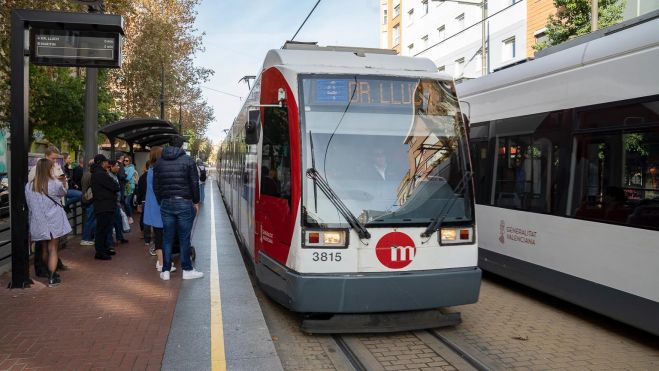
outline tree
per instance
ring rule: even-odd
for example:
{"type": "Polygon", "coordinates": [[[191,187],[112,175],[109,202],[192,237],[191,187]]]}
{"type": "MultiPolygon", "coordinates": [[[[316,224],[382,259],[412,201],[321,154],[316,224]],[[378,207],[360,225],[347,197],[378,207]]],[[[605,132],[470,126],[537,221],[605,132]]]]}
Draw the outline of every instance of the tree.
{"type": "Polygon", "coordinates": [[[196,15],[195,7],[200,0],[138,0],[133,3],[133,8],[126,22],[125,55],[123,69],[111,72],[115,78],[114,95],[124,109],[127,117],[159,117],[161,88],[164,84],[166,106],[165,117],[173,121],[181,116],[184,129],[191,129],[197,134],[204,134],[207,123],[213,121],[213,112],[203,98],[198,85],[208,80],[213,71],[194,66],[193,57],[196,52],[203,50],[201,39],[203,34],[199,35],[194,27],[196,15]]]}
{"type": "MultiPolygon", "coordinates": [[[[547,40],[533,46],[535,50],[540,50],[553,45],[557,45],[575,37],[589,33],[591,30],[591,0],[554,0],[554,5],[557,10],[555,14],[549,16],[546,28],[547,40]]],[[[625,7],[626,0],[598,0],[598,28],[603,28],[613,25],[622,21],[622,14],[625,7]]]]}
{"type": "MultiPolygon", "coordinates": [[[[81,147],[83,139],[84,102],[84,68],[49,67],[30,65],[30,82],[29,131],[31,135],[35,130],[39,130],[47,140],[60,146],[65,142],[73,148],[81,147]]],[[[82,12],[83,8],[72,1],[50,0],[6,0],[0,7],[0,126],[8,126],[10,113],[10,30],[11,10],[16,8],[82,12]]],[[[119,111],[108,92],[108,70],[101,69],[99,75],[99,127],[120,117],[119,111]]],[[[125,12],[130,0],[115,0],[106,9],[120,13],[125,12]]]]}

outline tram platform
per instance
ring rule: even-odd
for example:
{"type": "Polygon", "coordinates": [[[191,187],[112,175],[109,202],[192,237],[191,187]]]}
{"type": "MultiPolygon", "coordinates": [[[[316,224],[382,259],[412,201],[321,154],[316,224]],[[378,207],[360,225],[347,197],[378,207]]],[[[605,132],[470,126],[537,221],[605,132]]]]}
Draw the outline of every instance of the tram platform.
{"type": "Polygon", "coordinates": [[[216,187],[209,180],[206,184],[206,197],[193,232],[192,244],[196,249],[196,267],[205,274],[202,279],[182,281],[180,270],[173,273],[171,281],[162,281],[155,269],[155,257],[149,256],[136,221],[127,237],[129,243],[117,246],[117,253],[110,262],[94,260],[94,246],[79,246],[79,239],[72,239],[61,253],[62,259],[69,269],[61,272],[62,284],[54,288],[47,288],[45,279],[32,276],[35,284],[29,289],[5,289],[11,277],[7,274],[0,277],[0,370],[25,370],[38,369],[77,370],[105,369],[112,370],[281,370],[282,366],[266,324],[216,187]]]}

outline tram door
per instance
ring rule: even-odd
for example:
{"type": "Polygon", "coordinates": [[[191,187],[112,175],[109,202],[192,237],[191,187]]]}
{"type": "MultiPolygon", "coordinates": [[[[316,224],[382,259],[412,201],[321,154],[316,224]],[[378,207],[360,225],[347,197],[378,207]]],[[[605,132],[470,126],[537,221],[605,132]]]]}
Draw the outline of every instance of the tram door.
{"type": "Polygon", "coordinates": [[[292,215],[291,208],[291,165],[288,111],[287,107],[266,107],[263,111],[262,127],[263,133],[262,156],[260,174],[259,195],[256,202],[256,241],[257,253],[260,248],[269,256],[278,261],[285,262],[291,242],[291,232],[290,228],[292,215]]]}

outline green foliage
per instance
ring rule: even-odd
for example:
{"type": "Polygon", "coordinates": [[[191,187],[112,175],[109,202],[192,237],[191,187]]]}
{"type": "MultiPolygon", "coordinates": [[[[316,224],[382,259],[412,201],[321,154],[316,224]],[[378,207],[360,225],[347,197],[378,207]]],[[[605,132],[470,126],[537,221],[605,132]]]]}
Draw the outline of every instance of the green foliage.
{"type": "MultiPolygon", "coordinates": [[[[575,37],[589,33],[591,30],[591,0],[554,0],[554,5],[557,10],[554,15],[550,15],[546,27],[547,41],[537,44],[533,46],[535,50],[540,50],[553,45],[557,45],[575,37]]],[[[613,25],[622,21],[622,14],[627,0],[598,0],[598,28],[603,28],[613,25]]]]}
{"type": "Polygon", "coordinates": [[[84,80],[71,74],[72,70],[67,68],[51,68],[31,66],[30,70],[30,121],[31,131],[38,129],[45,134],[46,139],[59,145],[63,142],[67,142],[73,147],[79,147],[82,142],[82,135],[84,108],[84,80]]]}
{"type": "Polygon", "coordinates": [[[644,134],[640,133],[628,133],[630,134],[625,134],[623,138],[625,151],[628,152],[637,152],[640,156],[645,157],[649,155],[649,151],[648,146],[644,139],[644,134]]]}
{"type": "MultiPolygon", "coordinates": [[[[105,12],[123,15],[125,20],[124,63],[122,69],[99,69],[99,87],[98,122],[99,126],[124,118],[159,116],[159,104],[162,68],[165,72],[165,94],[167,105],[167,118],[176,122],[176,116],[181,117],[184,129],[193,132],[192,137],[203,139],[208,123],[214,119],[212,109],[203,98],[198,85],[208,79],[213,71],[193,66],[193,54],[202,50],[202,35],[194,27],[196,15],[195,7],[201,0],[105,0],[105,12]]],[[[59,145],[66,141],[73,149],[82,145],[83,137],[84,103],[84,69],[30,66],[30,133],[37,129],[44,134],[44,139],[59,145]]],[[[0,127],[9,125],[10,109],[10,10],[20,8],[84,12],[84,7],[71,0],[0,0],[0,127]]]]}

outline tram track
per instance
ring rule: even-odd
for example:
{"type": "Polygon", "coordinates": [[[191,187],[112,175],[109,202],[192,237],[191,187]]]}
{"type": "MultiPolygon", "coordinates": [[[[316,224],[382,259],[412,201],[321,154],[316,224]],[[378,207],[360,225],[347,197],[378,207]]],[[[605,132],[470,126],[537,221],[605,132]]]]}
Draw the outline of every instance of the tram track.
{"type": "Polygon", "coordinates": [[[474,370],[483,371],[493,369],[476,358],[466,349],[442,334],[440,329],[412,331],[390,334],[336,334],[329,337],[335,344],[335,349],[341,352],[344,362],[341,366],[335,362],[336,370],[350,369],[358,371],[367,370],[383,370],[387,369],[391,360],[395,358],[399,365],[401,361],[412,364],[432,356],[435,362],[428,362],[428,368],[455,370],[474,370]],[[395,352],[383,354],[382,349],[388,347],[395,348],[397,344],[404,344],[411,349],[427,349],[421,354],[415,357],[403,355],[405,352],[395,352]],[[437,359],[444,360],[445,364],[438,364],[437,359]],[[378,341],[380,345],[373,345],[378,341]]]}
{"type": "Polygon", "coordinates": [[[364,363],[350,347],[344,336],[340,335],[333,335],[332,338],[336,344],[343,354],[346,359],[353,368],[357,371],[365,371],[369,370],[364,363]]]}

